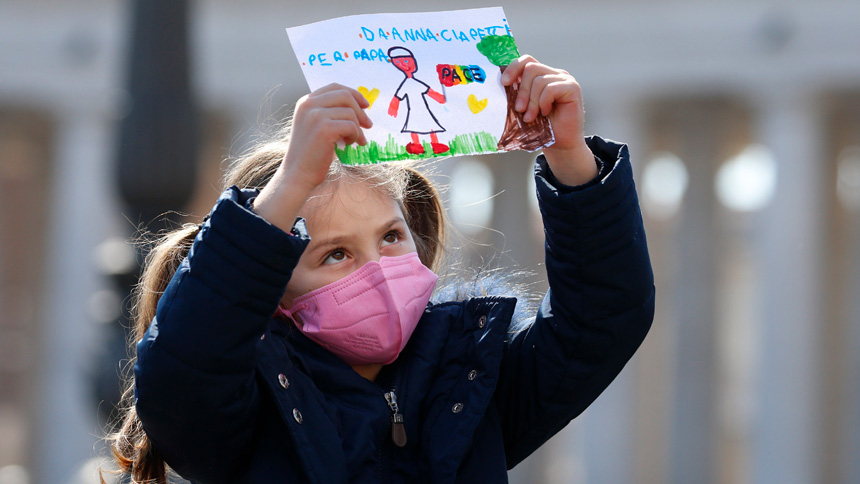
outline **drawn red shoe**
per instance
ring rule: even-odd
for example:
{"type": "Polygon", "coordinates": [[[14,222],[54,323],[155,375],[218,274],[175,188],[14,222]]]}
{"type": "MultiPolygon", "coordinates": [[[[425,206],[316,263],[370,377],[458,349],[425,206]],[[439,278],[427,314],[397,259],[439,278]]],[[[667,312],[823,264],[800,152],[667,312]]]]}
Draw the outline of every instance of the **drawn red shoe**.
{"type": "Polygon", "coordinates": [[[450,150],[449,146],[445,144],[439,143],[431,143],[432,151],[433,149],[434,154],[439,154],[447,152],[450,150]]]}
{"type": "MultiPolygon", "coordinates": [[[[424,154],[425,150],[422,144],[418,143],[413,143],[411,142],[406,145],[406,149],[407,153],[412,154],[424,154]]],[[[434,149],[435,152],[435,146],[434,149]]]]}

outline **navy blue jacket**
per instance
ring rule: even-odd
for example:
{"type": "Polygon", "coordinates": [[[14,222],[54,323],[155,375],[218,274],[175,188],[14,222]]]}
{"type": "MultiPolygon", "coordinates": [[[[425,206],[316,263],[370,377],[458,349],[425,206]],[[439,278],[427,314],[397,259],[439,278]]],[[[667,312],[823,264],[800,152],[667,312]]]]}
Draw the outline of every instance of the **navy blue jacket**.
{"type": "Polygon", "coordinates": [[[580,188],[565,187],[554,180],[543,157],[538,158],[536,172],[537,191],[546,234],[546,267],[550,287],[531,325],[511,331],[515,298],[481,297],[429,305],[403,354],[372,383],[282,321],[272,317],[308,238],[284,233],[246,208],[251,192],[233,188],[224,192],[159,302],[155,320],[137,347],[136,408],[147,434],[172,469],[193,482],[210,483],[507,482],[507,472],[578,415],[607,387],[639,346],[652,322],[654,307],[653,279],[626,146],[589,137],[589,146],[607,165],[603,178],[580,188]],[[408,439],[405,447],[394,446],[391,436],[391,411],[383,395],[394,388],[408,439]]]}

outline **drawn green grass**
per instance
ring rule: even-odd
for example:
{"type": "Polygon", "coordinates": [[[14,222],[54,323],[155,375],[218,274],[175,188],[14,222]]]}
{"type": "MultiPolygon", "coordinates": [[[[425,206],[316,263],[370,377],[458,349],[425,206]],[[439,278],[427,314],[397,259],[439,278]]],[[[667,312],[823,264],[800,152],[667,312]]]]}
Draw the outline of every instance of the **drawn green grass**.
{"type": "MultiPolygon", "coordinates": [[[[492,152],[497,152],[498,139],[486,132],[458,135],[449,141],[439,140],[449,145],[450,151],[440,154],[434,154],[428,140],[422,143],[425,149],[423,154],[416,155],[407,153],[405,144],[400,145],[391,134],[383,146],[373,140],[364,146],[352,145],[346,146],[345,149],[336,149],[337,156],[343,164],[354,165],[403,160],[416,160],[429,158],[492,152]]],[[[404,135],[405,141],[410,139],[404,135]]]]}

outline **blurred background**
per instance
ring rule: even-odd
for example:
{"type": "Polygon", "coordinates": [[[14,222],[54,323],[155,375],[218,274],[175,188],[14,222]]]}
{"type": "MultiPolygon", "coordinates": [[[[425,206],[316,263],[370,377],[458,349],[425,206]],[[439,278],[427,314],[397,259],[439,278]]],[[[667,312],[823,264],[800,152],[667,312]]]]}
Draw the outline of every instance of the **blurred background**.
{"type": "MultiPolygon", "coordinates": [[[[139,255],[128,242],[141,226],[155,231],[169,223],[198,222],[215,202],[225,159],[238,154],[282,117],[307,88],[283,28],[348,14],[440,10],[503,4],[520,50],[573,73],[584,88],[587,131],[630,144],[656,279],[658,299],[654,326],[643,346],[612,386],[578,419],[509,475],[513,483],[860,484],[860,2],[846,0],[564,1],[309,2],[263,0],[227,1],[5,0],[0,3],[0,484],[97,483],[94,468],[106,452],[100,439],[119,392],[127,286],[135,280],[139,255]]],[[[435,166],[462,242],[450,250],[471,263],[542,269],[542,233],[531,190],[532,154],[513,153],[449,160],[435,166]]]]}

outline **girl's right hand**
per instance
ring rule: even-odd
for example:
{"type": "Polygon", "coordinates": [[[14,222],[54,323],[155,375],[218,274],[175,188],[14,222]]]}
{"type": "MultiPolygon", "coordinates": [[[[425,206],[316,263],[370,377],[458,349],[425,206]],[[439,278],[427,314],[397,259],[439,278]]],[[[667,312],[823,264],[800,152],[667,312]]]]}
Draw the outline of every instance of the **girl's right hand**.
{"type": "Polygon", "coordinates": [[[356,90],[337,84],[330,84],[299,99],[294,112],[290,142],[288,150],[282,166],[290,178],[311,190],[324,181],[330,164],[335,160],[334,146],[342,139],[347,145],[354,143],[364,146],[367,141],[361,128],[371,128],[372,122],[363,109],[369,108],[369,102],[356,90]]]}
{"type": "Polygon", "coordinates": [[[337,84],[330,84],[303,97],[297,102],[292,123],[292,129],[288,150],[274,177],[262,190],[253,205],[258,214],[283,230],[289,231],[301,207],[315,188],[324,181],[331,164],[336,158],[334,150],[337,142],[342,140],[347,144],[357,143],[362,146],[368,144],[362,128],[371,128],[372,122],[364,111],[370,104],[357,90],[337,84]]]}

